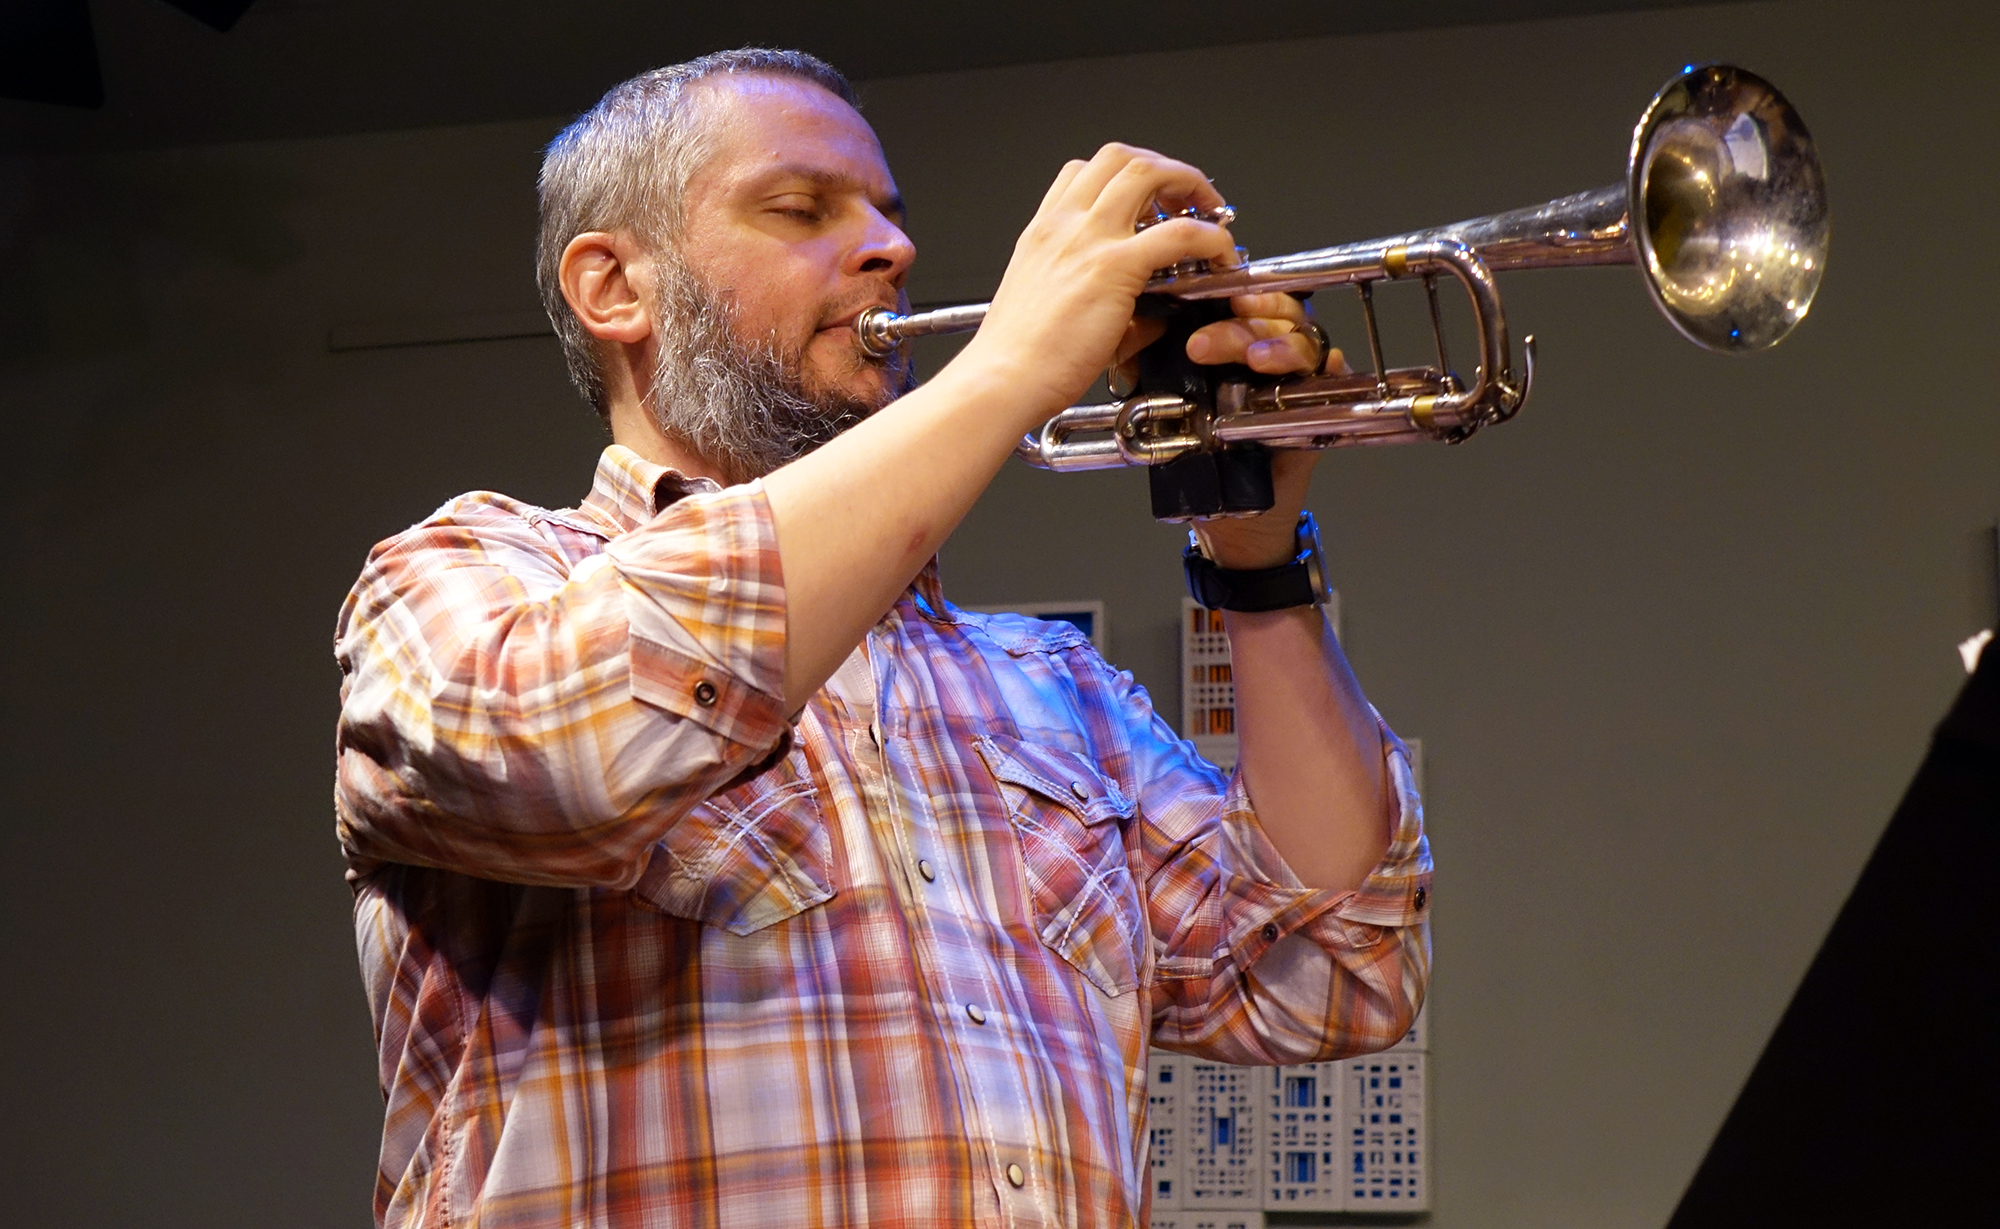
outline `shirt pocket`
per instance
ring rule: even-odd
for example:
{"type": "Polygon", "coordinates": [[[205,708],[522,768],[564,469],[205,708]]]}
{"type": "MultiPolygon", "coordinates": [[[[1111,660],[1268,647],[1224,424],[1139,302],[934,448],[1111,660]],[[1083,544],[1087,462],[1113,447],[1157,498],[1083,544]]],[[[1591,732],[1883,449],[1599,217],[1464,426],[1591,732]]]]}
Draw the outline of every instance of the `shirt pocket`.
{"type": "Polygon", "coordinates": [[[785,762],[743,784],[709,798],[687,813],[654,848],[647,868],[631,893],[642,905],[746,936],[832,899],[831,842],[811,778],[796,751],[785,762]]]}
{"type": "Polygon", "coordinates": [[[1000,788],[1020,850],[1035,923],[1042,942],[1110,997],[1119,996],[1138,987],[1145,932],[1144,914],[1126,854],[1123,826],[1135,816],[1134,804],[1084,756],[1060,748],[1034,745],[1003,736],[981,736],[974,743],[1000,788]]]}

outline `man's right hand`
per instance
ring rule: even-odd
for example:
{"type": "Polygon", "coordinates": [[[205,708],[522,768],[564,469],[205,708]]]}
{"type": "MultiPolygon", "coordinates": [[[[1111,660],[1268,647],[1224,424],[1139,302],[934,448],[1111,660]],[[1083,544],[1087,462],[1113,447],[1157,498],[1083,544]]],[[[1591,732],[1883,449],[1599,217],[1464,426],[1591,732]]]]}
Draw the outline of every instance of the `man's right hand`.
{"type": "Polygon", "coordinates": [[[1137,232],[1137,219],[1154,209],[1215,211],[1225,202],[1199,169],[1148,150],[1115,143],[1104,146],[1090,161],[1073,160],[1063,168],[1020,238],[985,321],[958,361],[989,371],[1000,383],[993,390],[1019,389],[1023,431],[1077,400],[1110,363],[1131,321],[1136,299],[1156,269],[1189,259],[1233,262],[1235,243],[1226,226],[1193,218],[1175,218],[1137,232]]]}

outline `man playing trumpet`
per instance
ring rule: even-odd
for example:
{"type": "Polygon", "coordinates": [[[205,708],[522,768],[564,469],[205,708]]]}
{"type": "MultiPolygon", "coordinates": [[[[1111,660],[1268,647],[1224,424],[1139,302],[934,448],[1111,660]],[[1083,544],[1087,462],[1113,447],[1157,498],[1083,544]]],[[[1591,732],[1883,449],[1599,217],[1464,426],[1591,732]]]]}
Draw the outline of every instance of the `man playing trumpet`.
{"type": "MultiPolygon", "coordinates": [[[[1021,237],[983,328],[937,377],[914,389],[905,357],[867,358],[852,325],[866,307],[898,307],[913,255],[894,181],[844,78],[801,53],[741,50],[656,71],[620,85],[551,144],[542,172],[541,284],[574,376],[613,435],[581,505],[555,512],[476,492],[377,547],[341,614],[335,649],[344,672],[337,801],[388,1108],[374,1206],[381,1225],[1128,1226],[1146,1213],[1146,1062],[1150,1044],[1238,1063],[1301,1062],[1387,1047],[1406,1030],[1425,993],[1429,862],[1404,753],[1365,701],[1315,603],[1228,614],[1243,756],[1234,777],[1203,763],[1073,628],[959,611],[943,600],[933,556],[1022,436],[1150,338],[1132,311],[1151,270],[1187,259],[1232,259],[1226,227],[1189,216],[1134,231],[1141,214],[1224,204],[1195,167],[1122,145],[1065,166],[1021,237]]],[[[1289,296],[1254,296],[1188,342],[1190,358],[1280,374],[1334,362],[1289,296]]],[[[1204,566],[1226,586],[1293,568],[1311,455],[1278,457],[1276,509],[1202,527],[1204,566]]]]}

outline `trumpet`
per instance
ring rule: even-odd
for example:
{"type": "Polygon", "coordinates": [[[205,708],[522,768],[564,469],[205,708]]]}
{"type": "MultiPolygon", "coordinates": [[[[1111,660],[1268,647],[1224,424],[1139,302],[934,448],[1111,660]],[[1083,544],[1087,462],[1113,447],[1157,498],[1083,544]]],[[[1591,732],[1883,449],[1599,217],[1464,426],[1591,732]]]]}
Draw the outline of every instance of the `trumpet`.
{"type": "MultiPolygon", "coordinates": [[[[1519,269],[1636,264],[1651,300],[1682,335],[1712,352],[1745,353],[1775,345],[1805,317],[1824,273],[1830,230],[1823,171],[1811,137],[1791,104],[1770,83],[1739,67],[1706,64],[1687,68],[1658,90],[1635,126],[1623,181],[1537,205],[1423,230],[1219,267],[1194,261],[1156,272],[1139,302],[1139,312],[1169,318],[1168,334],[1138,357],[1139,376],[1132,394],[1112,403],[1066,408],[1023,439],[1016,454],[1031,464],[1060,472],[1142,464],[1152,471],[1155,515],[1166,520],[1253,513],[1270,507],[1268,448],[1320,448],[1430,441],[1454,443],[1517,414],[1533,388],[1535,338],[1525,337],[1518,377],[1494,273],[1519,269]],[[1358,290],[1372,370],[1363,373],[1259,379],[1243,368],[1196,368],[1178,351],[1193,328],[1227,315],[1227,297],[1252,293],[1308,293],[1343,284],[1358,290]],[[1436,350],[1435,366],[1386,368],[1372,299],[1376,283],[1418,278],[1428,293],[1436,350]],[[1451,368],[1436,290],[1441,278],[1455,280],[1470,302],[1478,353],[1470,381],[1451,368]]],[[[854,323],[862,350],[882,357],[910,338],[976,330],[989,305],[973,304],[904,315],[872,308],[854,323]]]]}

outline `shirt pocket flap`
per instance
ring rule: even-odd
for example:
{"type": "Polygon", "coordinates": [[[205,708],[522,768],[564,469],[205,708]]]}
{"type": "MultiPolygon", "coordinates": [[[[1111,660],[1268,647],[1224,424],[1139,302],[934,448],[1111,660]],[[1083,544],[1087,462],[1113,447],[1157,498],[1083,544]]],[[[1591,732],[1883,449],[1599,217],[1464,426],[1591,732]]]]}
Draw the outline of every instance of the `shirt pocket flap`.
{"type": "Polygon", "coordinates": [[[1136,808],[1117,786],[1079,753],[998,736],[981,736],[974,744],[999,786],[1020,849],[1024,888],[1040,940],[1110,998],[1128,993],[1140,983],[1148,932],[1124,841],[1124,823],[1133,817],[1136,808]]]}
{"type": "Polygon", "coordinates": [[[1004,736],[978,736],[973,743],[995,779],[1035,793],[1064,810],[1086,827],[1115,821],[1122,824],[1133,816],[1135,807],[1118,786],[1083,755],[1059,747],[1032,744],[1004,736]]]}
{"type": "Polygon", "coordinates": [[[692,810],[654,847],[647,869],[631,892],[640,903],[669,914],[716,926],[740,936],[760,930],[831,899],[831,842],[810,777],[790,776],[779,770],[713,797],[692,810]]]}

